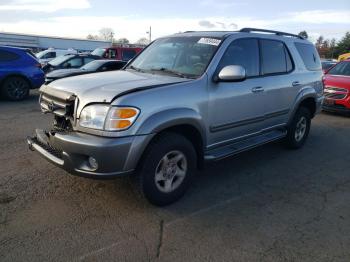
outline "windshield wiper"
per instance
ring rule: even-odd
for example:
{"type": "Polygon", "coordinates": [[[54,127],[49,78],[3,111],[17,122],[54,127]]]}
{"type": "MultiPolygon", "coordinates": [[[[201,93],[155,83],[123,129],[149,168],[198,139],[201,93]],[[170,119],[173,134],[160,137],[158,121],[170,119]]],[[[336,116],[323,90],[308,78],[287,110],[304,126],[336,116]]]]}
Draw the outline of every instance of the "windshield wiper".
{"type": "Polygon", "coordinates": [[[190,78],[190,76],[185,74],[181,73],[180,72],[165,68],[152,68],[154,69],[150,69],[150,71],[157,71],[166,73],[174,75],[179,77],[186,78],[190,78]]]}
{"type": "Polygon", "coordinates": [[[132,66],[127,67],[128,70],[129,68],[138,72],[140,72],[144,73],[145,71],[141,69],[131,65],[132,66]]]}

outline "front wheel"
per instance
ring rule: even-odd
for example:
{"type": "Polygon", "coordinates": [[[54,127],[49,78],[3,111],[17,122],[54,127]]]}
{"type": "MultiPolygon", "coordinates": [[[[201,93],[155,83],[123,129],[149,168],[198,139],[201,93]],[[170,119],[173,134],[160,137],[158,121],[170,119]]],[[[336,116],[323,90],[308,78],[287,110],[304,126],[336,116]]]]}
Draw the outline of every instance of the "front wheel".
{"type": "Polygon", "coordinates": [[[304,144],[309,134],[310,129],[311,125],[311,115],[310,111],[306,108],[304,107],[300,107],[302,108],[299,108],[294,117],[287,131],[287,135],[285,139],[285,143],[287,147],[294,149],[296,149],[301,148],[304,144]]]}
{"type": "Polygon", "coordinates": [[[158,206],[162,206],[170,204],[176,201],[183,196],[185,192],[190,185],[196,169],[196,152],[191,142],[183,136],[175,133],[165,133],[156,138],[149,147],[145,153],[145,157],[141,163],[138,171],[136,175],[136,184],[141,194],[153,204],[158,206]]]}

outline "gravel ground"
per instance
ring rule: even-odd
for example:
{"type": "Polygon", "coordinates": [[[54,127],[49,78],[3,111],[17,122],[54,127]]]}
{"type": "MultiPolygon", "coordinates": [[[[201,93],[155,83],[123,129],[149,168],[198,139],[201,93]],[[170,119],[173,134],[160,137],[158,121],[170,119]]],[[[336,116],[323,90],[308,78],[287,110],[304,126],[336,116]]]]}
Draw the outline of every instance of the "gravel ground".
{"type": "Polygon", "coordinates": [[[277,143],[264,146],[223,161],[209,165],[199,173],[192,188],[178,203],[166,208],[156,208],[134,195],[127,178],[108,181],[95,181],[69,175],[28,150],[25,139],[36,128],[48,126],[50,116],[41,115],[37,102],[37,92],[33,92],[28,100],[20,103],[0,102],[0,261],[7,261],[275,261],[350,261],[350,117],[322,113],[314,119],[309,140],[303,149],[296,151],[286,150],[277,143]]]}

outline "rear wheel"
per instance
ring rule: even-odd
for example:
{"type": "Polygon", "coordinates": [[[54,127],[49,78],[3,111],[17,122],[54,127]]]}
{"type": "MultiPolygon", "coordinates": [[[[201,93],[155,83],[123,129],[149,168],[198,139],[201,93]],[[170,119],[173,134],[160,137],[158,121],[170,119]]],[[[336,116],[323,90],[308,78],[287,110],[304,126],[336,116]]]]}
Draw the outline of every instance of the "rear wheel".
{"type": "Polygon", "coordinates": [[[165,133],[154,140],[145,153],[145,157],[141,163],[138,171],[136,175],[136,185],[139,192],[154,205],[161,206],[170,204],[181,198],[191,183],[194,174],[196,170],[196,152],[191,142],[181,135],[174,133],[165,133]]]}
{"type": "Polygon", "coordinates": [[[30,85],[27,80],[21,77],[15,76],[14,77],[10,77],[4,80],[4,81],[1,88],[1,92],[4,97],[12,101],[19,101],[24,99],[28,97],[30,88],[30,85]]]}
{"type": "Polygon", "coordinates": [[[287,135],[285,139],[285,143],[288,147],[293,149],[297,149],[303,146],[309,134],[310,129],[311,125],[311,115],[310,111],[306,108],[304,107],[300,107],[302,108],[299,108],[294,117],[287,131],[287,135]]]}

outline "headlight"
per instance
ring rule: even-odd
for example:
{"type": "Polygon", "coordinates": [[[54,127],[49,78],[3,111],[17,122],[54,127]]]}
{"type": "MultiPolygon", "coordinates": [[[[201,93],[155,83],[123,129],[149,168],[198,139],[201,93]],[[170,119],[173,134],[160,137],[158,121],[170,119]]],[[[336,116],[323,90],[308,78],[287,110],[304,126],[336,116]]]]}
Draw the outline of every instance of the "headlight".
{"type": "Polygon", "coordinates": [[[106,105],[92,105],[84,108],[81,112],[79,122],[80,126],[88,128],[101,130],[112,131],[119,131],[127,129],[134,123],[140,111],[136,108],[130,107],[113,107],[106,105]]]}
{"type": "Polygon", "coordinates": [[[93,129],[103,130],[106,117],[107,114],[110,107],[106,105],[90,105],[92,106],[88,106],[83,109],[80,115],[79,122],[80,126],[93,129]]]}

